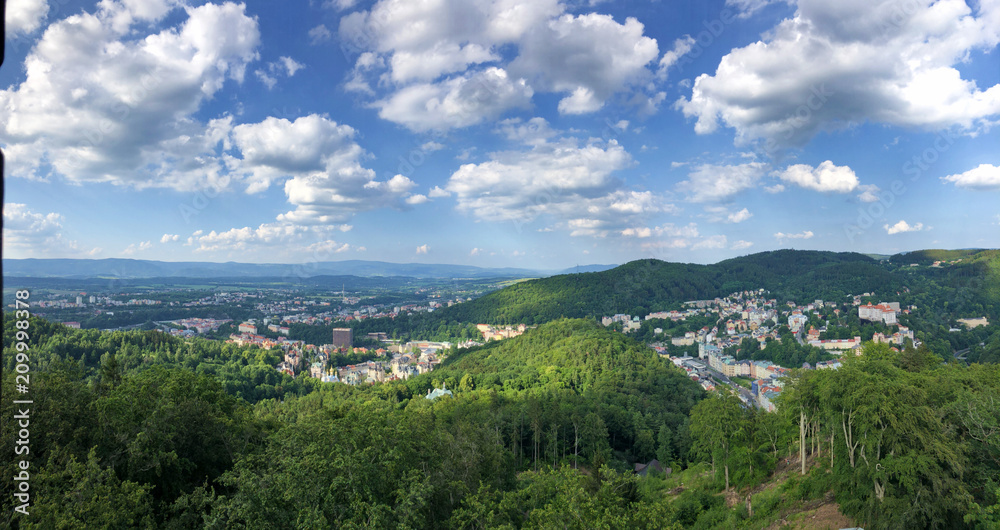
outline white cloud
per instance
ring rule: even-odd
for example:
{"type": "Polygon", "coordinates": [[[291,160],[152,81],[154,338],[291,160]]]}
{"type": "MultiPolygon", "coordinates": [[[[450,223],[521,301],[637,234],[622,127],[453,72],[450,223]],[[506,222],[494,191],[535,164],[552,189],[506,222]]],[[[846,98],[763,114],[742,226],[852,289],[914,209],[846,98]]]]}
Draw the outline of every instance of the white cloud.
{"type": "Polygon", "coordinates": [[[402,0],[381,0],[368,11],[353,13],[342,18],[339,33],[346,49],[359,52],[371,51],[388,57],[390,79],[397,83],[419,80],[430,81],[442,75],[465,71],[469,66],[496,60],[495,47],[517,42],[531,29],[563,11],[564,7],[555,0],[543,0],[532,2],[499,2],[491,0],[447,0],[419,3],[402,0]]]}
{"type": "Polygon", "coordinates": [[[279,76],[283,76],[292,77],[299,70],[305,68],[304,65],[287,56],[283,56],[278,59],[280,60],[267,63],[266,69],[261,69],[255,70],[255,74],[266,87],[270,90],[275,87],[279,76]]]}
{"type": "Polygon", "coordinates": [[[214,96],[228,80],[242,82],[247,64],[256,59],[259,34],[256,20],[246,15],[243,4],[208,4],[186,9],[186,17],[178,27],[168,27],[147,35],[149,25],[135,23],[160,18],[170,9],[168,2],[120,3],[110,1],[99,4],[97,13],[81,12],[49,25],[25,60],[25,81],[0,92],[0,140],[7,154],[7,174],[14,177],[47,178],[49,164],[54,172],[73,182],[107,182],[139,188],[160,187],[191,190],[220,183],[222,167],[216,149],[225,138],[231,118],[223,117],[202,124],[196,117],[204,102],[214,96]]]}
{"type": "Polygon", "coordinates": [[[806,164],[798,164],[787,167],[782,171],[773,174],[785,182],[792,183],[804,188],[822,192],[832,192],[847,193],[858,187],[859,182],[853,170],[847,166],[836,166],[828,159],[815,168],[806,164]]]}
{"type": "Polygon", "coordinates": [[[815,234],[811,231],[806,230],[800,233],[785,233],[779,232],[774,234],[774,237],[780,240],[793,239],[811,239],[815,234]]]}
{"type": "Polygon", "coordinates": [[[514,221],[517,227],[543,215],[555,219],[558,227],[570,230],[571,235],[604,237],[613,231],[619,231],[649,213],[673,209],[650,191],[622,190],[620,181],[614,177],[616,171],[632,166],[632,158],[614,139],[606,143],[591,143],[581,146],[575,139],[562,139],[551,143],[536,144],[530,150],[491,153],[491,160],[477,164],[463,164],[450,178],[445,190],[454,194],[458,202],[457,208],[481,219],[492,221],[514,221]]]}
{"type": "Polygon", "coordinates": [[[451,193],[444,189],[438,186],[435,186],[429,190],[428,195],[431,198],[440,198],[447,197],[451,196],[451,193]]]}
{"type": "Polygon", "coordinates": [[[774,194],[782,192],[785,190],[785,186],[781,184],[775,184],[775,185],[763,187],[766,192],[774,194]]]}
{"type": "Polygon", "coordinates": [[[698,202],[719,201],[731,197],[744,190],[754,187],[766,170],[765,164],[758,162],[750,162],[745,164],[735,165],[721,165],[703,164],[694,169],[689,175],[688,179],[678,184],[678,189],[688,193],[691,201],[698,202]]]}
{"type": "Polygon", "coordinates": [[[421,194],[414,194],[406,198],[405,202],[410,205],[416,205],[423,204],[429,201],[428,196],[421,194]]]}
{"type": "Polygon", "coordinates": [[[539,117],[535,117],[525,122],[518,118],[504,120],[499,123],[498,131],[502,133],[507,139],[527,145],[540,145],[545,143],[551,138],[559,133],[551,128],[546,119],[539,117]]]}
{"type": "Polygon", "coordinates": [[[81,249],[75,241],[68,240],[63,233],[63,216],[53,212],[43,214],[34,212],[23,203],[4,203],[3,208],[3,234],[2,241],[3,253],[6,257],[43,258],[85,257],[98,253],[101,249],[94,249],[88,252],[81,249]]]}
{"type": "Polygon", "coordinates": [[[122,251],[121,255],[133,255],[137,252],[143,252],[153,247],[151,241],[145,241],[138,244],[130,244],[127,248],[122,251]]]}
{"type": "Polygon", "coordinates": [[[752,242],[744,240],[739,240],[735,242],[730,248],[733,250],[741,250],[749,248],[754,245],[752,242]]]}
{"type": "Polygon", "coordinates": [[[892,235],[899,233],[919,231],[923,230],[924,226],[923,224],[918,222],[913,225],[908,224],[905,220],[902,220],[891,226],[887,224],[883,227],[887,232],[887,234],[892,235]]]}
{"type": "MultiPolygon", "coordinates": [[[[768,150],[805,144],[818,132],[869,122],[934,130],[955,127],[972,132],[991,126],[1000,112],[1000,84],[980,89],[974,81],[965,79],[955,65],[967,61],[971,52],[992,50],[1000,40],[1000,12],[993,1],[969,3],[959,0],[916,0],[906,3],[904,11],[897,0],[846,1],[798,0],[794,16],[780,22],[759,41],[731,51],[720,62],[714,74],[702,74],[695,80],[690,98],[681,98],[677,104],[686,116],[697,118],[695,131],[700,134],[715,132],[720,123],[735,130],[737,144],[762,141],[768,150]]],[[[760,0],[739,0],[735,3],[750,9],[767,3],[760,0]]]]}
{"type": "Polygon", "coordinates": [[[657,76],[661,79],[666,79],[670,68],[682,57],[691,51],[696,41],[688,34],[683,37],[675,40],[674,46],[672,50],[665,52],[658,65],[657,76]]]}
{"type": "Polygon", "coordinates": [[[295,223],[320,224],[345,221],[355,213],[383,207],[403,208],[406,200],[419,201],[411,198],[410,190],[416,185],[413,181],[399,174],[386,181],[376,181],[374,171],[360,165],[366,153],[354,140],[356,130],[316,114],[297,118],[294,122],[269,116],[260,123],[239,125],[233,128],[232,141],[243,157],[233,161],[234,171],[245,179],[250,193],[265,190],[274,180],[287,178],[284,188],[288,200],[296,209],[278,216],[278,220],[295,223]]]}
{"type": "Polygon", "coordinates": [[[332,38],[332,34],[328,28],[325,25],[321,24],[309,30],[308,34],[311,44],[316,45],[327,41],[332,38]]]}
{"type": "Polygon", "coordinates": [[[32,33],[40,27],[42,22],[46,17],[49,11],[48,0],[9,0],[6,5],[6,30],[10,35],[32,33]]]}
{"type": "Polygon", "coordinates": [[[429,245],[425,244],[424,245],[418,246],[416,249],[416,253],[417,255],[426,254],[428,253],[430,248],[429,245]]]}
{"type": "MultiPolygon", "coordinates": [[[[347,252],[353,248],[350,244],[333,240],[331,236],[337,231],[344,232],[350,230],[350,225],[316,225],[306,226],[283,222],[263,223],[257,227],[232,228],[224,231],[196,231],[187,240],[186,246],[194,246],[194,252],[220,258],[274,262],[295,262],[310,263],[328,260],[336,254],[347,252]],[[280,256],[281,260],[276,260],[276,256],[280,256]]],[[[364,251],[364,247],[357,247],[358,252],[364,251]]]]}
{"type": "Polygon", "coordinates": [[[357,4],[357,0],[329,0],[323,4],[327,7],[330,7],[338,11],[342,11],[347,10],[353,8],[357,4]]]}
{"type": "Polygon", "coordinates": [[[273,248],[280,248],[292,240],[300,240],[309,229],[289,224],[275,223],[269,224],[265,223],[256,228],[246,227],[234,228],[221,232],[211,231],[207,234],[195,232],[189,240],[198,245],[194,252],[245,251],[250,252],[264,247],[273,248]]]}
{"type": "Polygon", "coordinates": [[[728,222],[733,223],[739,223],[747,220],[754,215],[746,208],[744,208],[738,212],[730,213],[727,217],[728,222]]]}
{"type": "Polygon", "coordinates": [[[358,54],[354,69],[347,76],[345,89],[374,96],[373,86],[378,86],[382,95],[375,103],[382,118],[419,131],[467,127],[497,117],[509,108],[528,107],[535,92],[564,94],[557,107],[564,114],[589,113],[601,108],[614,94],[632,95],[631,103],[642,113],[653,112],[666,95],[647,84],[656,77],[649,68],[659,56],[656,40],[643,35],[645,27],[632,17],[621,24],[608,15],[592,13],[575,16],[563,13],[567,7],[557,0],[441,0],[433,2],[409,2],[402,0],[380,0],[369,10],[349,14],[341,19],[339,34],[345,51],[358,54]]]}
{"type": "Polygon", "coordinates": [[[306,251],[312,254],[326,255],[342,253],[351,250],[351,245],[347,243],[341,244],[333,240],[322,240],[305,247],[306,251]]]}
{"type": "Polygon", "coordinates": [[[305,65],[299,63],[290,57],[282,56],[280,60],[284,67],[289,77],[294,76],[297,71],[305,68],[305,65]]]}
{"type": "Polygon", "coordinates": [[[161,237],[160,242],[163,244],[171,242],[176,242],[178,241],[180,236],[176,234],[165,234],[161,237]]]}
{"type": "Polygon", "coordinates": [[[473,248],[470,252],[470,256],[476,256],[483,252],[483,249],[476,247],[478,248],[473,248]]]}
{"type": "Polygon", "coordinates": [[[494,119],[510,109],[529,106],[533,91],[523,79],[513,79],[501,68],[492,67],[485,70],[467,75],[455,77],[438,83],[421,83],[408,86],[394,93],[389,98],[374,102],[381,118],[400,124],[414,131],[441,130],[466,127],[490,119],[494,119]]]}
{"type": "Polygon", "coordinates": [[[277,82],[276,78],[269,75],[263,70],[255,70],[255,74],[258,78],[267,88],[269,90],[273,89],[277,82]]]}
{"type": "Polygon", "coordinates": [[[520,46],[520,53],[510,66],[510,70],[529,79],[534,87],[546,91],[570,94],[559,102],[558,107],[561,114],[581,114],[597,111],[610,96],[648,78],[650,73],[646,66],[657,58],[659,52],[656,40],[643,35],[644,27],[638,20],[628,17],[623,25],[618,23],[609,15],[592,13],[578,16],[564,15],[530,31],[520,46]]]}
{"type": "Polygon", "coordinates": [[[428,141],[421,145],[420,149],[425,152],[431,152],[440,150],[444,148],[444,144],[438,142],[432,141],[428,141]]]}
{"type": "Polygon", "coordinates": [[[727,247],[727,236],[723,235],[714,235],[706,238],[698,242],[694,243],[691,247],[692,250],[705,249],[719,249],[727,247]]]}
{"type": "Polygon", "coordinates": [[[628,237],[647,238],[652,236],[661,237],[672,237],[695,238],[699,236],[699,234],[696,223],[692,222],[684,226],[677,226],[672,223],[668,223],[660,226],[651,228],[645,227],[640,227],[628,228],[620,232],[622,235],[628,237]]]}
{"type": "Polygon", "coordinates": [[[726,6],[734,6],[739,9],[741,18],[747,17],[764,7],[770,4],[776,3],[782,0],[726,0],[726,6]]]}
{"type": "Polygon", "coordinates": [[[942,181],[954,183],[958,187],[976,190],[1000,190],[1000,167],[985,163],[963,173],[942,177],[942,181]]]}
{"type": "Polygon", "coordinates": [[[878,194],[880,190],[881,191],[879,187],[875,185],[859,185],[858,188],[862,193],[858,194],[858,199],[862,202],[870,203],[871,202],[875,202],[879,200],[878,194]]]}

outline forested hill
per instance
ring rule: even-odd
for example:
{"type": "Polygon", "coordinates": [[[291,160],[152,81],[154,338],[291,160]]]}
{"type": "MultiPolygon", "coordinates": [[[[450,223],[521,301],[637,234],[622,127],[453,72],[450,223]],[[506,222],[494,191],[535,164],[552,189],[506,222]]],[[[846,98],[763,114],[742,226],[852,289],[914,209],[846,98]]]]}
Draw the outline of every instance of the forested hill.
{"type": "MultiPolygon", "coordinates": [[[[505,391],[520,393],[559,392],[570,391],[595,406],[599,404],[608,409],[606,420],[615,424],[623,417],[630,426],[633,411],[641,411],[649,417],[659,418],[650,429],[665,421],[671,429],[677,429],[679,420],[703,394],[702,389],[681,371],[642,344],[622,334],[605,329],[592,320],[561,319],[543,325],[521,336],[509,340],[492,342],[484,346],[463,351],[449,358],[432,376],[437,380],[457,382],[461,390],[471,389],[505,391]]],[[[629,426],[616,438],[623,442],[631,438],[633,432],[629,426]]],[[[651,455],[637,455],[642,459],[651,455]]]]}
{"type": "Polygon", "coordinates": [[[763,288],[788,299],[841,299],[844,295],[868,292],[889,295],[903,288],[903,280],[871,258],[861,254],[812,251],[782,250],[755,254],[708,265],[670,263],[652,259],[639,260],[602,272],[555,276],[516,284],[473,301],[448,308],[439,316],[446,320],[495,323],[541,323],[562,317],[573,318],[593,317],[618,313],[639,314],[672,306],[687,300],[708,299],[738,291],[763,288]]]}

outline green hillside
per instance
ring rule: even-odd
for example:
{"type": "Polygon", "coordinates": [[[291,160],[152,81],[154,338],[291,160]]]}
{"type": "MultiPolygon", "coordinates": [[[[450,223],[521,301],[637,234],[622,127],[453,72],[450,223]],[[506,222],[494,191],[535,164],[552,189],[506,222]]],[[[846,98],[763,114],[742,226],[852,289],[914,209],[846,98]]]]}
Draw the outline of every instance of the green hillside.
{"type": "Polygon", "coordinates": [[[971,257],[983,252],[983,249],[958,249],[954,250],[936,249],[921,250],[896,254],[889,258],[891,262],[900,265],[912,264],[929,265],[936,261],[952,261],[971,257]]]}
{"type": "Polygon", "coordinates": [[[445,321],[500,323],[541,323],[562,317],[581,318],[621,313],[638,314],[674,307],[683,301],[719,297],[737,291],[764,288],[780,298],[796,300],[841,299],[844,295],[865,292],[892,294],[902,288],[903,281],[874,260],[861,254],[808,251],[780,250],[727,260],[711,265],[679,264],[650,259],[634,261],[610,270],[601,272],[558,276],[523,282],[489,294],[471,302],[444,309],[438,317],[445,321]]]}

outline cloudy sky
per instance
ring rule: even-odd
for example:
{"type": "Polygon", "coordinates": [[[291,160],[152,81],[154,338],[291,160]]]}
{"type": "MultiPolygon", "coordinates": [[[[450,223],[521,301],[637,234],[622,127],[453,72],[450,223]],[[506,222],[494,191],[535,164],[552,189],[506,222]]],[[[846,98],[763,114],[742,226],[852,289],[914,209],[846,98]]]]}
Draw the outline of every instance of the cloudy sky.
{"type": "Polygon", "coordinates": [[[643,257],[702,263],[777,248],[891,253],[922,248],[998,247],[1000,232],[1000,0],[729,0],[701,1],[414,0],[212,3],[176,0],[8,0],[7,50],[0,76],[0,144],[6,156],[3,257],[125,257],[179,261],[301,262],[352,259],[554,268],[590,263],[620,263],[643,257]]]}

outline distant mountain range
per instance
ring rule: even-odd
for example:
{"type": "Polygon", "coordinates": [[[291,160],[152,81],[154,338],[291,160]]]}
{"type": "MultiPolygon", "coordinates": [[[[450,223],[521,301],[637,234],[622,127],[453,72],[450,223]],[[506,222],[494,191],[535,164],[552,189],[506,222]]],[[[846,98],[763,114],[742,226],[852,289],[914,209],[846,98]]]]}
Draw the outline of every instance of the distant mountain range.
{"type": "Polygon", "coordinates": [[[230,262],[221,263],[205,262],[173,262],[113,258],[109,259],[3,259],[3,275],[9,277],[62,278],[157,278],[177,277],[200,278],[311,277],[325,275],[348,275],[366,277],[397,276],[419,278],[452,278],[541,277],[578,272],[598,272],[613,268],[617,265],[587,265],[561,270],[538,270],[515,268],[485,268],[461,265],[409,263],[405,264],[376,261],[354,260],[300,264],[254,264],[230,262]]]}

